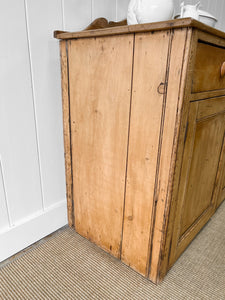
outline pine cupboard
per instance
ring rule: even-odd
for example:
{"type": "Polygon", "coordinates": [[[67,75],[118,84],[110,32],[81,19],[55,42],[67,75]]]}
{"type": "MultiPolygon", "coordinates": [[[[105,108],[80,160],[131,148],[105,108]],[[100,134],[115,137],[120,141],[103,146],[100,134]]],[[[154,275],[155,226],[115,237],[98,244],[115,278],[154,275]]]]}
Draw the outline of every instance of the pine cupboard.
{"type": "Polygon", "coordinates": [[[69,226],[74,226],[76,231],[154,282],[160,282],[177,259],[215,212],[225,198],[225,145],[224,141],[225,125],[225,34],[191,19],[181,19],[173,21],[111,28],[73,33],[55,32],[55,37],[60,40],[62,75],[62,87],[64,122],[64,135],[69,226]]]}

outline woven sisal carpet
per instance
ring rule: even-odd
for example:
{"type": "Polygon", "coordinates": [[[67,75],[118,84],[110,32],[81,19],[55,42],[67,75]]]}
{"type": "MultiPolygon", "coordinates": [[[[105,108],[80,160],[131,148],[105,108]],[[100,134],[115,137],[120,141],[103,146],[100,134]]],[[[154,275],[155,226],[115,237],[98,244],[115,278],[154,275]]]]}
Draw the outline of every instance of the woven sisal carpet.
{"type": "Polygon", "coordinates": [[[0,299],[24,299],[108,299],[173,299],[200,299],[221,300],[225,299],[225,202],[216,214],[196,238],[170,271],[162,284],[156,286],[149,281],[130,269],[119,261],[111,257],[103,251],[68,228],[58,232],[45,242],[9,264],[0,269],[0,299]]]}

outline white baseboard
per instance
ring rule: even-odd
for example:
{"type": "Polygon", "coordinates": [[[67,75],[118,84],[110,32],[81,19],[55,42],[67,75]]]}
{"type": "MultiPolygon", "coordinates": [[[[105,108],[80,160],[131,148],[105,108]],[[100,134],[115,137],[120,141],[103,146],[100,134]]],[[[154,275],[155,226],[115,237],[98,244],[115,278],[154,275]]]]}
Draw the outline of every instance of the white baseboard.
{"type": "Polygon", "coordinates": [[[12,227],[7,229],[6,231],[0,232],[0,262],[1,262],[13,255],[22,250],[46,236],[59,229],[67,224],[67,207],[66,200],[60,202],[33,216],[31,216],[23,220],[18,224],[12,227]]]}

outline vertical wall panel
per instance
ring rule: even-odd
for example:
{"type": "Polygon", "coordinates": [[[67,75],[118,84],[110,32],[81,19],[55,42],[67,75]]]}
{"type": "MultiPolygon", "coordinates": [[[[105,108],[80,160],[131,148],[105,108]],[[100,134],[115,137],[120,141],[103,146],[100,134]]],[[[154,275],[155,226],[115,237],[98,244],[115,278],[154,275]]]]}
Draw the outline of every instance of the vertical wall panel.
{"type": "Polygon", "coordinates": [[[92,20],[92,0],[61,0],[63,4],[64,10],[65,30],[70,31],[77,31],[85,29],[91,22],[92,20]]]}
{"type": "Polygon", "coordinates": [[[223,0],[221,0],[221,2],[219,6],[220,12],[219,22],[218,27],[219,29],[225,31],[225,16],[224,18],[225,14],[225,1],[223,0]]]}
{"type": "Polygon", "coordinates": [[[93,20],[100,17],[105,17],[106,19],[115,21],[116,19],[116,0],[92,0],[92,18],[93,20]]]}
{"type": "Polygon", "coordinates": [[[10,225],[8,215],[6,201],[6,197],[4,187],[4,181],[1,162],[1,156],[0,158],[0,232],[8,228],[9,228],[10,225]]]}
{"type": "Polygon", "coordinates": [[[5,185],[10,206],[13,224],[14,223],[33,213],[42,210],[42,201],[36,139],[32,94],[30,70],[24,6],[23,0],[10,0],[1,2],[0,19],[0,28],[4,28],[1,35],[2,46],[0,48],[0,76],[1,88],[0,111],[0,149],[3,165],[5,166],[4,175],[5,185]]]}
{"type": "Polygon", "coordinates": [[[217,3],[217,12],[218,10],[217,16],[218,20],[219,20],[217,24],[217,28],[220,29],[221,29],[223,25],[222,25],[224,17],[224,5],[225,1],[223,0],[221,3],[221,0],[219,0],[217,3]]]}
{"type": "Polygon", "coordinates": [[[61,85],[60,72],[60,61],[58,41],[53,38],[53,30],[62,28],[61,0],[27,0],[27,6],[28,34],[29,38],[34,94],[34,100],[35,104],[40,160],[44,200],[44,206],[45,208],[61,200],[66,198],[65,191],[64,158],[63,140],[62,117],[61,85]]]}
{"type": "Polygon", "coordinates": [[[208,4],[207,6],[209,7],[205,8],[205,1],[202,2],[202,9],[203,7],[206,11],[206,9],[213,15],[218,18],[219,13],[218,4],[218,0],[215,0],[211,1],[206,4],[208,4]]]}
{"type": "Polygon", "coordinates": [[[201,8],[204,10],[209,11],[210,7],[210,4],[211,0],[205,0],[200,2],[203,4],[201,4],[201,8]]]}
{"type": "Polygon", "coordinates": [[[225,29],[222,24],[224,19],[224,0],[215,0],[213,1],[208,1],[208,8],[207,10],[218,19],[218,22],[216,26],[219,29],[223,29],[221,30],[225,31],[225,29]]]}
{"type": "Polygon", "coordinates": [[[175,10],[175,14],[173,15],[176,15],[180,13],[180,0],[174,0],[175,10]]]}
{"type": "Polygon", "coordinates": [[[127,13],[128,7],[130,0],[117,0],[117,11],[116,13],[117,17],[117,21],[120,21],[127,18],[127,13]]]}

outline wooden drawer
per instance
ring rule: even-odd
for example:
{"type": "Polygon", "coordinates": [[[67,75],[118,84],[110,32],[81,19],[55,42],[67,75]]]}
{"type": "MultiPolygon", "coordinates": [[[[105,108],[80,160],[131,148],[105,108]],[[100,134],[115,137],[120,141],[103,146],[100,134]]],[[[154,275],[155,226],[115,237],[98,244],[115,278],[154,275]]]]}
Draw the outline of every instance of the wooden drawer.
{"type": "Polygon", "coordinates": [[[193,74],[192,89],[192,93],[196,93],[203,92],[219,90],[225,90],[225,76],[221,76],[221,70],[222,66],[225,61],[225,48],[220,47],[202,42],[198,42],[196,54],[196,58],[194,68],[193,74]]]}

